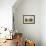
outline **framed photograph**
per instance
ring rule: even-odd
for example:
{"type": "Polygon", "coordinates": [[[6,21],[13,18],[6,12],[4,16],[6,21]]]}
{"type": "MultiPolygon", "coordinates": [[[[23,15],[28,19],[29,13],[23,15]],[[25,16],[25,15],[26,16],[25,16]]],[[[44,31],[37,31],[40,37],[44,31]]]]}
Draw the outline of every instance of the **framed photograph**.
{"type": "Polygon", "coordinates": [[[23,24],[35,24],[35,15],[23,15],[23,24]]]}

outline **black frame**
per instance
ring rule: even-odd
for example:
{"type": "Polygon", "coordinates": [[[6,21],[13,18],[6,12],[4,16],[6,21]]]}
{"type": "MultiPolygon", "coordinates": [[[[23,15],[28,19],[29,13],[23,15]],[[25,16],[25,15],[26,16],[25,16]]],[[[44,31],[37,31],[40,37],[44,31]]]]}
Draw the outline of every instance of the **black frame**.
{"type": "Polygon", "coordinates": [[[35,15],[23,15],[23,24],[35,24],[35,15]],[[24,23],[24,17],[27,16],[33,16],[34,18],[34,22],[32,23],[24,23]]]}

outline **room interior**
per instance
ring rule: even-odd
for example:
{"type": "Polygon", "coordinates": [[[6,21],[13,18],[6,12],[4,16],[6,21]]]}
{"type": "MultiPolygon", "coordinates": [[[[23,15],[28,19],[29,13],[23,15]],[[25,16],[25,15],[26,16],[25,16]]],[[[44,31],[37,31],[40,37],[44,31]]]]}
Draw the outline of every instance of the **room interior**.
{"type": "Polygon", "coordinates": [[[44,14],[46,15],[45,13],[46,11],[45,11],[45,6],[44,5],[45,5],[45,1],[41,1],[41,0],[12,0],[13,1],[9,0],[7,1],[5,0],[4,1],[2,0],[0,1],[0,5],[1,7],[0,7],[0,46],[46,46],[46,36],[45,35],[46,35],[46,31],[44,29],[46,28],[43,27],[45,26],[46,22],[45,22],[45,16],[43,16],[44,14]],[[4,13],[2,14],[2,13],[4,13]],[[44,6],[44,7],[43,7],[44,6]],[[43,19],[44,18],[44,19],[43,19]],[[44,30],[44,31],[43,31],[44,30]]]}

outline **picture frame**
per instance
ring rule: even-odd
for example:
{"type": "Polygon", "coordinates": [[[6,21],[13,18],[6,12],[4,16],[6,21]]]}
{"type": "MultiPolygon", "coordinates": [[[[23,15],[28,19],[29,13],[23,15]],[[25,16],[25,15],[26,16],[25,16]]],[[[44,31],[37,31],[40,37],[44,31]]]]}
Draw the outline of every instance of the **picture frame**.
{"type": "Polygon", "coordinates": [[[23,24],[35,24],[35,15],[23,15],[23,24]]]}

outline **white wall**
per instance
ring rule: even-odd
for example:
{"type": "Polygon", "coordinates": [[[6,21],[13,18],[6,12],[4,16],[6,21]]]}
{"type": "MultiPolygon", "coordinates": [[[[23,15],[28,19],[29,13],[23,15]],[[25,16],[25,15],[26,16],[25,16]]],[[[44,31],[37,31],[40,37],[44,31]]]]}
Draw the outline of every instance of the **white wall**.
{"type": "Polygon", "coordinates": [[[42,28],[41,32],[42,44],[42,46],[46,46],[46,0],[42,0],[41,4],[42,2],[41,9],[41,30],[42,28]]]}
{"type": "Polygon", "coordinates": [[[21,0],[20,1],[18,1],[19,3],[15,3],[15,5],[13,6],[13,13],[14,13],[14,17],[15,17],[14,19],[15,19],[15,22],[14,23],[15,23],[15,29],[17,29],[19,32],[22,32],[24,35],[25,38],[27,37],[28,39],[31,39],[35,41],[36,44],[36,46],[46,46],[46,39],[45,38],[46,38],[45,34],[46,35],[45,26],[46,24],[45,24],[46,22],[45,21],[46,14],[45,13],[46,11],[45,9],[46,7],[45,5],[46,3],[45,2],[46,2],[45,0],[23,0],[22,3],[20,3],[21,2],[21,0]],[[31,15],[34,14],[35,15],[35,24],[23,24],[23,15],[31,15]],[[43,44],[41,45],[41,44],[43,44]],[[44,14],[45,14],[45,15],[44,14]],[[44,19],[43,19],[44,18],[44,19]],[[44,22],[45,22],[45,23],[44,22]],[[44,31],[43,31],[44,30],[44,31]],[[44,37],[44,38],[43,38],[44,37]]]}
{"type": "MultiPolygon", "coordinates": [[[[21,3],[17,4],[18,6],[15,5],[13,6],[14,10],[13,8],[15,22],[13,23],[15,23],[15,27],[18,31],[23,33],[25,38],[31,39],[35,41],[36,45],[37,46],[41,46],[41,0],[23,0],[21,3]],[[23,15],[35,15],[35,24],[23,24],[23,15]]],[[[22,0],[20,0],[20,1],[21,1],[22,0]]]]}
{"type": "Polygon", "coordinates": [[[12,28],[12,7],[16,0],[0,0],[0,27],[6,27],[10,29],[12,28]]]}

